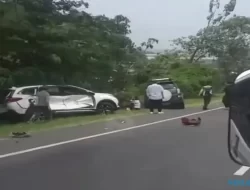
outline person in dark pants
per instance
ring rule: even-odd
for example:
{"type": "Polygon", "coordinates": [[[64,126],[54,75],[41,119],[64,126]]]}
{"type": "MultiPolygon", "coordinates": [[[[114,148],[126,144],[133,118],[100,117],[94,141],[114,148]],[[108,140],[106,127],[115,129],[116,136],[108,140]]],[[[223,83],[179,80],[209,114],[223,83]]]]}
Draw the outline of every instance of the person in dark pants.
{"type": "Polygon", "coordinates": [[[152,83],[154,84],[149,85],[146,90],[146,92],[149,102],[150,113],[153,114],[154,112],[155,107],[158,111],[158,114],[163,114],[162,109],[162,101],[164,98],[164,90],[162,86],[156,83],[152,83]]]}
{"type": "Polygon", "coordinates": [[[160,114],[164,113],[162,111],[162,100],[149,100],[149,103],[150,113],[153,113],[155,108],[156,109],[157,109],[159,114],[160,114]]]}
{"type": "Polygon", "coordinates": [[[224,103],[225,108],[228,108],[230,105],[230,100],[229,102],[230,98],[229,97],[230,93],[230,89],[232,85],[232,83],[228,82],[225,87],[224,90],[225,93],[222,99],[223,105],[224,103]]]}
{"type": "Polygon", "coordinates": [[[207,108],[211,100],[212,96],[212,86],[208,85],[205,86],[204,85],[200,91],[199,96],[202,96],[203,98],[204,103],[203,104],[203,110],[207,110],[209,108],[207,108]]]}
{"type": "Polygon", "coordinates": [[[38,92],[36,96],[37,96],[37,102],[35,107],[36,111],[43,113],[44,116],[46,120],[51,120],[52,118],[52,113],[49,105],[49,101],[50,95],[47,91],[46,87],[44,86],[43,86],[38,89],[38,92]]]}

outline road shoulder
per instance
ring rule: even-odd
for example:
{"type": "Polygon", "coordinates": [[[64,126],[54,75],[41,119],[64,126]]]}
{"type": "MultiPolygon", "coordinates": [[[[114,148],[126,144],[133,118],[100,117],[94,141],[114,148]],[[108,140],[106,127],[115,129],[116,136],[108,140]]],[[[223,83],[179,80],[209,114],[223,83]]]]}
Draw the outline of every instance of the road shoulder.
{"type": "MultiPolygon", "coordinates": [[[[13,138],[6,140],[0,141],[0,155],[3,155],[12,152],[20,151],[33,148],[61,142],[69,141],[73,139],[77,139],[104,133],[109,133],[115,131],[121,131],[133,127],[142,125],[147,126],[153,125],[162,121],[163,122],[167,121],[172,118],[177,118],[186,115],[194,113],[200,113],[204,112],[198,108],[189,108],[182,110],[165,110],[165,114],[161,115],[152,115],[148,114],[135,117],[128,117],[120,119],[115,119],[111,121],[108,121],[100,123],[94,123],[84,126],[79,126],[67,128],[62,128],[57,130],[53,130],[36,133],[32,134],[32,136],[28,138],[13,138]]],[[[212,109],[207,111],[212,111],[213,107],[212,109]]]]}

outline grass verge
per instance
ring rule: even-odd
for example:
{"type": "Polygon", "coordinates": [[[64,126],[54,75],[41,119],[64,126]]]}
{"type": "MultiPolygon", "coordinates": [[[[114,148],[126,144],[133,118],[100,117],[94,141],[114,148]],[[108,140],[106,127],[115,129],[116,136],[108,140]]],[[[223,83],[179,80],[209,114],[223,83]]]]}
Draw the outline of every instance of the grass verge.
{"type": "MultiPolygon", "coordinates": [[[[119,111],[115,114],[105,115],[98,115],[82,116],[78,116],[62,118],[54,119],[53,121],[41,123],[37,123],[29,124],[25,123],[11,124],[4,124],[0,126],[0,137],[4,137],[8,136],[11,132],[37,132],[42,131],[59,128],[70,127],[85,125],[98,122],[103,122],[112,120],[117,119],[125,118],[129,117],[133,117],[146,114],[148,111],[144,109],[143,109],[139,111],[129,111],[123,110],[119,111]]],[[[186,107],[197,107],[202,105],[202,99],[200,98],[197,98],[193,99],[186,99],[185,102],[186,107]]],[[[213,98],[211,103],[219,103],[221,100],[222,95],[217,95],[213,98]]]]}
{"type": "MultiPolygon", "coordinates": [[[[192,99],[186,99],[185,101],[186,107],[197,107],[202,105],[203,103],[203,99],[201,98],[194,98],[192,99]]],[[[215,94],[213,98],[212,99],[210,104],[220,103],[222,99],[223,94],[215,94]]]]}

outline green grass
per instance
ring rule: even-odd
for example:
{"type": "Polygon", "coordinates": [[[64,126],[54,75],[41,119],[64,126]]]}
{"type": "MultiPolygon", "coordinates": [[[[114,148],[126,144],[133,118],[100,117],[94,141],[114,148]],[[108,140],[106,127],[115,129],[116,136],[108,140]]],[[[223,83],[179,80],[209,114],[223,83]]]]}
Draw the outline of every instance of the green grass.
{"type": "MultiPolygon", "coordinates": [[[[78,116],[62,118],[55,119],[49,122],[39,123],[27,124],[29,123],[8,124],[4,124],[0,126],[0,137],[4,137],[8,136],[11,132],[36,132],[49,130],[58,128],[71,127],[82,125],[86,125],[91,123],[102,122],[108,121],[116,119],[131,117],[147,114],[148,112],[147,110],[143,109],[144,110],[136,111],[129,111],[123,110],[116,112],[118,113],[107,115],[96,115],[82,116],[78,116]]],[[[202,102],[202,98],[196,98],[194,99],[186,99],[185,102],[186,107],[194,107],[201,106],[203,101],[202,102]]],[[[221,99],[222,95],[218,95],[213,98],[211,103],[216,103],[221,101],[221,99]]]]}
{"type": "MultiPolygon", "coordinates": [[[[186,107],[194,107],[201,106],[203,103],[203,99],[201,98],[194,98],[192,99],[186,99],[185,101],[186,107]]],[[[218,94],[214,95],[214,96],[211,101],[212,104],[216,103],[220,103],[222,99],[223,94],[218,94]]]]}

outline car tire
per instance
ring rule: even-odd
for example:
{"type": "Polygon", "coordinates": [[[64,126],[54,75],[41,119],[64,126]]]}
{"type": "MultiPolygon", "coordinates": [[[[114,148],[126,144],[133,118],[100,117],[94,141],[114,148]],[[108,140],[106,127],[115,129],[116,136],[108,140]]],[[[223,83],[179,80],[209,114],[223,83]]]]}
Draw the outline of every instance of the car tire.
{"type": "Polygon", "coordinates": [[[24,121],[22,120],[23,116],[24,115],[17,114],[16,112],[12,111],[8,111],[6,114],[6,119],[11,123],[16,123],[24,121]]]}
{"type": "Polygon", "coordinates": [[[114,113],[116,109],[116,106],[113,102],[109,101],[102,101],[98,103],[97,108],[97,113],[101,114],[114,113]]]}
{"type": "Polygon", "coordinates": [[[178,109],[185,109],[185,105],[184,102],[181,102],[177,104],[176,107],[178,109]]]}

